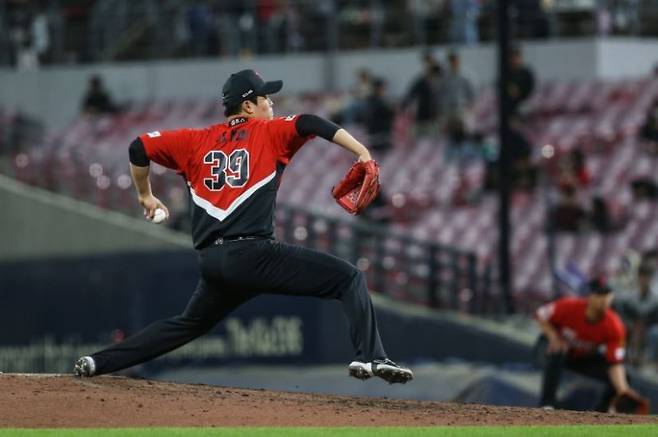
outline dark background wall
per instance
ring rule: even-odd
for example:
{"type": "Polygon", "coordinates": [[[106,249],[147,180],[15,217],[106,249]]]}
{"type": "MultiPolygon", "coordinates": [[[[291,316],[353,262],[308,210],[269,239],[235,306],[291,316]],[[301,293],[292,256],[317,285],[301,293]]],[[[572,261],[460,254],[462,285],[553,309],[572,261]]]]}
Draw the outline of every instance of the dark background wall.
{"type": "MultiPolygon", "coordinates": [[[[0,330],[0,345],[23,345],[41,341],[45,336],[55,343],[108,343],[112,330],[119,328],[130,334],[155,320],[181,313],[196,284],[198,273],[195,253],[190,250],[158,253],[132,253],[74,258],[7,262],[0,264],[0,320],[7,329],[0,330]]],[[[244,305],[230,318],[241,323],[230,327],[250,331],[251,336],[246,340],[221,324],[212,335],[231,336],[227,341],[258,341],[254,336],[266,337],[274,330],[299,330],[303,338],[303,353],[274,356],[265,354],[235,357],[228,353],[223,354],[221,360],[248,359],[259,362],[310,362],[315,363],[344,362],[352,358],[346,320],[337,301],[278,296],[261,296],[244,305]],[[290,323],[300,323],[299,328],[291,327],[290,323]],[[252,326],[257,319],[260,325],[252,326]]],[[[411,360],[457,357],[470,360],[501,362],[528,361],[528,346],[436,314],[420,317],[380,303],[378,310],[380,329],[389,353],[398,359],[411,360]]],[[[280,335],[295,335],[289,332],[280,335]]]]}

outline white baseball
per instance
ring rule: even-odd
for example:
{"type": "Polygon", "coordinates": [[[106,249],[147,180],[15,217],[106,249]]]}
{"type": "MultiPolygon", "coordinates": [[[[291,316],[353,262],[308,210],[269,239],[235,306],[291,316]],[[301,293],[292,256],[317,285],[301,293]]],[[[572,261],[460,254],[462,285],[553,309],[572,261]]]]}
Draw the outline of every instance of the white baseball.
{"type": "Polygon", "coordinates": [[[152,220],[153,223],[158,224],[162,222],[166,219],[166,214],[164,210],[160,208],[157,208],[154,213],[152,220]]]}

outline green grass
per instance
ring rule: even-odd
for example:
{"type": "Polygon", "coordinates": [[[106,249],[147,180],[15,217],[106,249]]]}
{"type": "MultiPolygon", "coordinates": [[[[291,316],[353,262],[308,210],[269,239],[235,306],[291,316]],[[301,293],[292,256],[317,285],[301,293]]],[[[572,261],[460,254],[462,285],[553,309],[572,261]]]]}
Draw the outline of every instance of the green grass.
{"type": "Polygon", "coordinates": [[[444,436],[448,437],[479,436],[499,436],[510,437],[543,436],[577,437],[658,436],[658,425],[602,425],[598,426],[556,426],[502,427],[360,427],[325,428],[312,427],[304,428],[255,428],[251,427],[239,428],[122,428],[100,429],[96,428],[80,429],[0,429],[0,437],[36,437],[53,436],[80,437],[84,436],[103,437],[139,437],[143,436],[186,437],[226,436],[287,437],[309,436],[334,437],[407,437],[444,436]]]}

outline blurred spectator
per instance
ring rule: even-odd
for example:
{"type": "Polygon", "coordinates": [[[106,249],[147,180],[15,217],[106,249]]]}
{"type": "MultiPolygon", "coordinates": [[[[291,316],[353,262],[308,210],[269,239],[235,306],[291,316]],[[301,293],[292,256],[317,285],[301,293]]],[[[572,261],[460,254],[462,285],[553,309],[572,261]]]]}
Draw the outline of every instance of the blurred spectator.
{"type": "Polygon", "coordinates": [[[596,4],[596,27],[598,35],[605,36],[611,33],[612,29],[612,19],[611,14],[607,6],[607,0],[597,0],[596,4]]]}
{"type": "Polygon", "coordinates": [[[510,2],[512,19],[514,26],[514,30],[513,37],[518,39],[535,38],[545,38],[549,36],[549,31],[550,27],[548,14],[545,8],[547,7],[545,0],[513,0],[510,2]]]}
{"type": "Polygon", "coordinates": [[[105,88],[101,76],[95,75],[89,79],[87,91],[82,100],[82,112],[89,114],[96,114],[115,113],[118,109],[108,92],[105,88]]]}
{"type": "Polygon", "coordinates": [[[50,37],[48,19],[45,8],[35,2],[15,0],[7,2],[7,11],[9,30],[9,38],[11,42],[14,62],[18,70],[31,70],[38,69],[43,58],[50,48],[50,37]]]}
{"type": "Polygon", "coordinates": [[[188,29],[190,53],[196,56],[208,55],[217,51],[213,49],[213,43],[215,35],[212,29],[212,20],[211,11],[207,4],[199,2],[189,5],[186,12],[186,21],[188,29]]]}
{"type": "Polygon", "coordinates": [[[341,113],[333,117],[336,122],[347,124],[363,121],[364,112],[367,102],[367,100],[372,93],[372,79],[370,71],[364,67],[356,71],[356,81],[351,90],[352,99],[346,106],[341,113]]]}
{"type": "Polygon", "coordinates": [[[510,64],[509,79],[507,85],[507,90],[509,94],[510,102],[510,110],[511,114],[518,114],[521,104],[533,93],[535,86],[535,79],[534,74],[530,68],[524,64],[521,50],[517,47],[511,50],[510,57],[510,64]]]}
{"type": "Polygon", "coordinates": [[[40,121],[20,111],[11,111],[7,112],[0,108],[0,156],[4,154],[14,154],[32,147],[40,145],[43,140],[45,132],[45,127],[40,121]]]}
{"type": "Polygon", "coordinates": [[[436,136],[438,132],[438,112],[437,107],[438,93],[442,76],[442,70],[440,65],[436,60],[431,53],[427,52],[423,55],[423,62],[424,70],[422,74],[413,81],[408,90],[401,103],[401,109],[405,110],[414,103],[415,133],[416,136],[436,136]]]}
{"type": "Polygon", "coordinates": [[[636,365],[643,365],[647,358],[655,362],[658,358],[658,313],[658,291],[652,287],[652,280],[656,270],[648,263],[643,263],[638,270],[636,288],[626,290],[617,297],[615,304],[615,308],[620,314],[628,327],[628,351],[629,361],[636,365]]]}
{"type": "Polygon", "coordinates": [[[427,46],[429,41],[428,34],[432,18],[437,15],[437,14],[445,0],[407,0],[407,8],[410,12],[412,20],[414,39],[414,45],[427,46]]]}
{"type": "MultiPolygon", "coordinates": [[[[621,229],[624,225],[626,218],[622,209],[599,195],[592,196],[589,212],[578,198],[578,188],[585,182],[589,182],[589,173],[585,177],[583,172],[573,173],[574,168],[581,168],[577,165],[564,173],[559,181],[558,190],[560,199],[555,208],[553,217],[555,229],[559,231],[578,232],[587,229],[592,229],[602,233],[607,233],[621,229]]],[[[565,155],[570,162],[580,162],[581,153],[573,153],[565,155]]]]}
{"type": "Polygon", "coordinates": [[[591,216],[590,218],[592,227],[596,230],[602,233],[606,233],[615,229],[616,228],[610,215],[609,209],[605,199],[600,196],[595,196],[592,200],[591,216]]]}
{"type": "Polygon", "coordinates": [[[466,116],[474,101],[474,93],[472,83],[461,73],[461,63],[459,55],[455,52],[450,52],[448,56],[448,70],[441,80],[438,92],[439,113],[443,123],[443,128],[448,137],[448,148],[454,150],[462,147],[467,133],[466,122],[466,116]]]}
{"type": "MultiPolygon", "coordinates": [[[[7,53],[0,52],[0,60],[16,65],[19,57],[23,66],[33,68],[44,61],[73,62],[99,61],[105,58],[122,59],[164,58],[174,56],[214,55],[219,44],[224,55],[234,56],[267,53],[295,52],[302,49],[323,50],[328,47],[327,27],[340,27],[340,47],[347,49],[370,47],[397,47],[410,44],[422,47],[435,43],[475,44],[480,40],[494,37],[496,2],[489,0],[337,0],[330,2],[299,0],[187,0],[183,1],[75,0],[62,1],[4,0],[0,9],[6,11],[4,25],[7,35],[0,34],[0,42],[7,53]],[[157,20],[160,30],[147,26],[138,31],[131,27],[137,22],[157,20]],[[139,44],[124,43],[124,38],[139,44]]],[[[512,0],[512,35],[517,38],[549,36],[551,25],[566,36],[592,34],[592,14],[601,35],[610,32],[637,34],[639,30],[647,34],[655,34],[655,20],[648,16],[638,17],[638,0],[590,0],[589,13],[582,13],[574,19],[573,14],[562,13],[567,7],[554,0],[512,0]]]]}
{"type": "Polygon", "coordinates": [[[218,18],[221,47],[221,52],[226,55],[235,57],[245,54],[253,54],[256,50],[256,42],[257,34],[255,30],[255,19],[254,14],[255,0],[246,1],[238,0],[224,0],[215,3],[215,13],[218,18]]]}
{"type": "Polygon", "coordinates": [[[586,158],[581,149],[574,149],[560,157],[558,163],[558,185],[562,188],[569,186],[575,189],[589,186],[591,179],[591,175],[586,164],[586,158]]]}
{"type": "MultiPolygon", "coordinates": [[[[509,155],[511,163],[511,169],[512,187],[519,190],[530,191],[536,186],[537,180],[537,169],[531,159],[532,151],[532,147],[518,122],[514,121],[510,124],[509,149],[509,155]]],[[[484,186],[485,190],[495,190],[498,186],[498,162],[499,146],[494,142],[490,141],[483,143],[484,147],[482,152],[487,160],[484,186]]]]}
{"type": "Polygon", "coordinates": [[[640,0],[597,0],[598,27],[599,33],[603,35],[614,33],[628,34],[637,35],[640,30],[640,20],[639,18],[640,0]]]}
{"type": "Polygon", "coordinates": [[[652,249],[647,251],[643,254],[642,263],[647,265],[654,269],[656,271],[658,271],[658,249],[652,249]]]}
{"type": "Polygon", "coordinates": [[[481,0],[450,0],[450,7],[451,18],[450,29],[450,43],[473,45],[479,41],[478,25],[478,21],[480,14],[481,4],[481,0]]]}
{"type": "Polygon", "coordinates": [[[44,58],[50,47],[50,38],[48,16],[42,6],[36,9],[31,25],[32,41],[32,48],[37,58],[38,64],[42,63],[44,58]]]}
{"type": "Polygon", "coordinates": [[[594,196],[592,199],[590,218],[592,228],[597,231],[602,233],[606,233],[618,231],[624,228],[628,220],[628,215],[626,210],[619,203],[606,199],[601,196],[594,196]]]}
{"type": "Polygon", "coordinates": [[[304,48],[306,44],[306,40],[301,30],[302,24],[305,19],[299,9],[289,0],[281,0],[282,5],[281,7],[285,14],[285,48],[287,52],[298,52],[304,48]]]}
{"type": "Polygon", "coordinates": [[[633,196],[634,201],[639,202],[647,200],[651,201],[658,199],[658,185],[653,181],[651,177],[647,176],[642,176],[635,179],[631,181],[631,189],[633,196]]]}
{"type": "Polygon", "coordinates": [[[652,283],[652,289],[658,290],[658,249],[652,249],[647,251],[643,254],[642,263],[647,265],[654,270],[654,273],[652,283]]]}
{"type": "Polygon", "coordinates": [[[264,47],[266,53],[276,53],[281,51],[281,47],[282,35],[286,24],[284,8],[282,6],[283,1],[273,0],[258,0],[258,14],[259,26],[263,31],[264,47]]]}
{"type": "Polygon", "coordinates": [[[581,187],[586,187],[590,185],[591,181],[591,175],[587,167],[586,162],[586,157],[584,153],[581,149],[574,149],[569,153],[573,173],[577,181],[581,187]]]}
{"type": "Polygon", "coordinates": [[[611,287],[616,290],[625,291],[637,287],[637,274],[641,261],[641,255],[636,251],[628,248],[619,259],[618,267],[617,265],[615,275],[611,283],[611,287]]]}
{"type": "Polygon", "coordinates": [[[510,124],[510,135],[509,139],[510,141],[509,154],[513,167],[520,162],[528,162],[532,155],[532,146],[523,131],[521,124],[513,120],[510,124]]]}
{"type": "Polygon", "coordinates": [[[370,0],[368,13],[370,24],[370,48],[378,48],[382,46],[383,34],[386,17],[387,9],[384,4],[387,0],[370,0]]]}
{"type": "Polygon", "coordinates": [[[553,226],[556,231],[573,232],[578,232],[585,229],[588,223],[588,214],[579,201],[577,197],[576,189],[572,186],[566,186],[560,190],[560,198],[554,207],[552,213],[552,220],[553,226]]]}
{"type": "Polygon", "coordinates": [[[372,149],[378,152],[384,152],[390,149],[392,145],[391,135],[395,114],[394,106],[386,99],[386,82],[379,78],[372,81],[372,91],[370,95],[366,100],[363,113],[363,121],[369,136],[369,144],[372,149]]]}
{"type": "Polygon", "coordinates": [[[537,169],[531,160],[532,154],[532,146],[518,123],[513,121],[510,126],[510,131],[509,135],[510,147],[509,154],[511,162],[512,178],[512,184],[513,188],[528,191],[533,190],[537,182],[537,169]]]}
{"type": "Polygon", "coordinates": [[[640,133],[641,137],[646,143],[647,152],[654,156],[658,156],[658,100],[651,107],[648,112],[645,123],[642,128],[640,133]]]}

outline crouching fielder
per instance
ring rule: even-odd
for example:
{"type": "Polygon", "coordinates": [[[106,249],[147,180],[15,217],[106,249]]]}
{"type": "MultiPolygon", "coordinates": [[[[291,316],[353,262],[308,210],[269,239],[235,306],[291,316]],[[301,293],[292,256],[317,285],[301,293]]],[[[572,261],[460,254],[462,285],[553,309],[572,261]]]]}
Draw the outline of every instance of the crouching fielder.
{"type": "Polygon", "coordinates": [[[542,331],[542,340],[547,342],[540,405],[544,407],[556,407],[556,395],[562,372],[564,368],[598,380],[604,383],[606,388],[595,408],[598,411],[624,412],[628,413],[649,414],[649,403],[629,387],[623,362],[624,360],[625,328],[620,318],[610,307],[613,296],[611,288],[599,278],[588,282],[588,296],[584,298],[563,298],[540,307],[536,313],[536,319],[542,331]]]}

